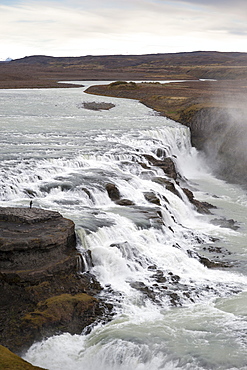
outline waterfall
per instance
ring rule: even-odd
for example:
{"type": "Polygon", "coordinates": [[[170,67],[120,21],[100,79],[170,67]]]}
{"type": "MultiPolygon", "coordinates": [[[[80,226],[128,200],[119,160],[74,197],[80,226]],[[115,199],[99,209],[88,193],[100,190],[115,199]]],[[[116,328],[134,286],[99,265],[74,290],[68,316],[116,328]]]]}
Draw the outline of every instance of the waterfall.
{"type": "MultiPolygon", "coordinates": [[[[24,356],[28,361],[51,370],[76,369],[94,370],[223,369],[246,369],[247,345],[245,335],[247,329],[246,316],[243,309],[247,300],[245,229],[247,198],[244,192],[214,177],[195,148],[191,147],[189,129],[175,122],[153,114],[151,110],[134,101],[122,99],[103,98],[107,102],[114,102],[116,108],[103,112],[93,112],[79,109],[82,89],[39,90],[39,98],[46,102],[45,107],[49,120],[42,115],[35,117],[27,112],[24,118],[25,129],[16,121],[2,149],[3,160],[0,167],[0,204],[25,206],[32,199],[35,206],[57,210],[75,222],[78,248],[78,273],[89,272],[97,278],[103,289],[98,297],[114,306],[114,316],[111,322],[98,324],[91,331],[76,335],[64,334],[55,336],[33,345],[24,356]],[[198,212],[196,200],[217,206],[211,213],[203,214],[198,212]],[[238,230],[222,227],[221,221],[232,217],[240,225],[238,230]],[[64,105],[64,111],[60,112],[52,106],[58,102],[64,105]],[[19,154],[12,150],[14,143],[20,143],[19,154]],[[214,269],[205,266],[204,260],[212,261],[214,269]],[[39,132],[34,124],[39,125],[39,132]]],[[[18,103],[19,94],[29,94],[31,111],[39,101],[30,90],[23,93],[7,92],[13,97],[9,113],[6,99],[6,121],[14,118],[10,114],[18,103]]],[[[82,99],[90,101],[90,97],[84,94],[82,99]]]]}

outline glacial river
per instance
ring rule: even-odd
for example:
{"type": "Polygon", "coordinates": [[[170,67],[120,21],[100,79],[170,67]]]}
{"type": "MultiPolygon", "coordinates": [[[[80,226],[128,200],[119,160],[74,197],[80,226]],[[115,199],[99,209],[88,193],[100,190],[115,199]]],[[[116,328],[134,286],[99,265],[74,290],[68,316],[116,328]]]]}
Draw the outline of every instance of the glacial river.
{"type": "Polygon", "coordinates": [[[82,87],[76,88],[9,90],[0,90],[0,206],[28,206],[32,198],[33,206],[58,211],[75,222],[79,249],[83,256],[90,249],[93,261],[91,271],[104,287],[100,297],[114,305],[115,318],[106,324],[98,323],[88,334],[72,335],[66,333],[52,337],[33,345],[23,357],[34,364],[52,370],[222,370],[247,370],[247,251],[246,240],[247,194],[237,186],[229,184],[214,177],[201,155],[191,146],[189,129],[175,122],[160,116],[137,101],[87,95],[82,87]],[[167,177],[161,168],[150,165],[147,159],[147,154],[159,159],[166,155],[174,159],[179,177],[177,183],[167,177]],[[188,200],[182,188],[190,189],[198,200],[208,202],[216,206],[211,215],[199,214],[188,200]],[[114,184],[119,190],[121,198],[131,201],[133,205],[118,205],[110,199],[106,190],[107,183],[114,184]],[[82,102],[112,102],[116,106],[108,111],[96,111],[83,109],[82,102]],[[202,264],[198,256],[203,256],[217,262],[224,262],[226,267],[209,269],[202,264]],[[236,228],[221,227],[226,220],[234,219],[236,228]],[[167,183],[172,183],[176,190],[176,194],[166,188],[167,183]]]}

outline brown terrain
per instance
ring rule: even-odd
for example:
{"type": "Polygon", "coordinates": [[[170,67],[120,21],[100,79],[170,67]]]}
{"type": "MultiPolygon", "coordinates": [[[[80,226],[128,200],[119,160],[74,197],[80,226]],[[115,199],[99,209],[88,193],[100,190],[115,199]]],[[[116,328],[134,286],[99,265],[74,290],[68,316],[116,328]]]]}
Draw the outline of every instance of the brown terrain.
{"type": "Polygon", "coordinates": [[[208,52],[194,52],[190,53],[162,54],[138,55],[131,55],[68,57],[32,56],[7,62],[0,63],[0,88],[21,88],[44,87],[62,87],[56,81],[89,80],[104,80],[108,81],[121,80],[151,80],[155,81],[164,80],[193,80],[202,78],[222,80],[229,79],[238,80],[246,78],[247,72],[247,53],[230,53],[208,52]]]}

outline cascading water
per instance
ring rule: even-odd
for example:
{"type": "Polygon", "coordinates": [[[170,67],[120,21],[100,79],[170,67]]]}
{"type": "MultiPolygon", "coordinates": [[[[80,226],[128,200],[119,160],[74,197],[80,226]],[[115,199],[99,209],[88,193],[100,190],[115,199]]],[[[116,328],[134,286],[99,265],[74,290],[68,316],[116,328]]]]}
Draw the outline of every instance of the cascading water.
{"type": "Polygon", "coordinates": [[[4,105],[1,122],[0,204],[6,206],[26,206],[32,198],[34,206],[56,210],[75,221],[78,239],[78,251],[82,253],[78,261],[78,268],[81,272],[90,270],[104,287],[100,297],[114,306],[114,319],[106,324],[97,324],[89,334],[76,335],[62,334],[34,344],[24,356],[29,362],[53,370],[116,370],[201,369],[247,369],[246,311],[247,295],[245,227],[247,202],[246,194],[240,189],[213,177],[194,148],[190,146],[189,129],[158,115],[135,101],[87,96],[81,88],[49,90],[4,90],[0,92],[1,101],[4,105]],[[185,194],[183,188],[191,189],[198,200],[210,202],[219,208],[212,210],[213,214],[203,215],[198,213],[185,194]],[[150,163],[148,155],[158,161],[168,157],[173,158],[178,175],[177,181],[167,176],[161,168],[150,163]],[[91,111],[81,108],[81,101],[115,102],[116,107],[108,111],[91,111]],[[214,220],[232,218],[237,221],[239,229],[235,230],[219,226],[214,220]],[[209,269],[202,264],[202,256],[215,259],[214,269],[209,269]],[[227,267],[222,268],[222,260],[227,267]]]}

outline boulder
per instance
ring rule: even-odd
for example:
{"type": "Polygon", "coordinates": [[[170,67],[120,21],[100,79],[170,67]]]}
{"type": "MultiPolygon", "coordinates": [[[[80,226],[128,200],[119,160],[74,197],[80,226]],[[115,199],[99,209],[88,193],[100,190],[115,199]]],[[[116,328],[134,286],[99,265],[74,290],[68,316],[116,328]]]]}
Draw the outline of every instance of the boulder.
{"type": "Polygon", "coordinates": [[[116,185],[112,183],[107,183],[105,187],[107,191],[109,198],[113,201],[118,201],[120,198],[120,193],[116,185]]]}

